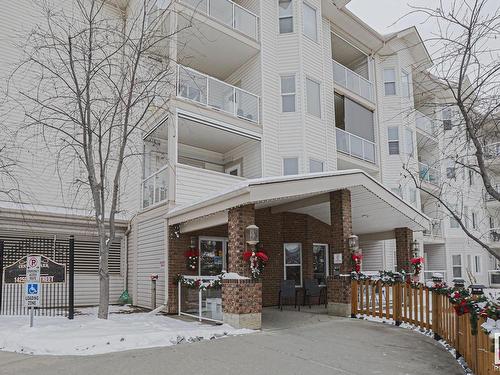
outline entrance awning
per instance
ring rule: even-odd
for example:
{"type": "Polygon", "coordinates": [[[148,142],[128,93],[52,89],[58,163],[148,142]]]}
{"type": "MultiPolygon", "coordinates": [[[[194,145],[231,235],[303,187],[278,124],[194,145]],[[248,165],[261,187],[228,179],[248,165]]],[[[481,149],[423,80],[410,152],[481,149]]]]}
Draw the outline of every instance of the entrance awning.
{"type": "Polygon", "coordinates": [[[255,209],[270,208],[272,212],[296,212],[310,215],[330,225],[330,211],[329,192],[346,189],[351,191],[353,234],[362,235],[389,232],[395,228],[406,227],[414,231],[421,231],[429,228],[430,222],[428,217],[418,210],[404,201],[362,170],[344,170],[339,171],[303,175],[262,178],[243,181],[224,190],[183,206],[176,207],[166,215],[169,225],[182,224],[181,231],[186,232],[227,223],[227,211],[231,208],[248,204],[255,204],[255,209]]]}

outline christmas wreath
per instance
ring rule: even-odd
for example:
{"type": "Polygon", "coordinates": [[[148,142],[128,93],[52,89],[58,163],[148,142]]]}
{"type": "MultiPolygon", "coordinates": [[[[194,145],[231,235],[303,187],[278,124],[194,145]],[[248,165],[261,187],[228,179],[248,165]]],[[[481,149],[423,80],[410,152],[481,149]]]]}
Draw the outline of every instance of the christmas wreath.
{"type": "Polygon", "coordinates": [[[362,272],[361,271],[361,262],[363,258],[362,254],[357,253],[353,253],[351,256],[351,258],[353,269],[352,271],[358,273],[362,272]]]}
{"type": "Polygon", "coordinates": [[[198,257],[199,255],[197,250],[193,249],[189,249],[189,250],[185,252],[186,264],[186,266],[187,270],[192,271],[196,271],[198,266],[198,257]]]}
{"type": "Polygon", "coordinates": [[[259,278],[263,271],[266,263],[268,262],[269,258],[262,250],[257,251],[246,251],[243,255],[244,261],[249,262],[252,275],[252,278],[255,279],[259,278]]]}

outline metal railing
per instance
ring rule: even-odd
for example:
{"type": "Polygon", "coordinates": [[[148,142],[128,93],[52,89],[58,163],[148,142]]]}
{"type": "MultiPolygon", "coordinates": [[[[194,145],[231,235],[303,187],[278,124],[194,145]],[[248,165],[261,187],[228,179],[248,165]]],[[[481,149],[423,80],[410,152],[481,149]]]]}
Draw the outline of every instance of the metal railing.
{"type": "Polygon", "coordinates": [[[189,6],[195,9],[199,12],[206,14],[231,28],[236,30],[256,40],[259,38],[259,17],[250,11],[239,5],[229,0],[179,0],[184,4],[189,6]]]}
{"type": "Polygon", "coordinates": [[[418,129],[419,129],[430,135],[435,135],[436,133],[437,125],[436,127],[436,122],[431,118],[424,114],[419,111],[416,111],[415,114],[416,125],[418,129]]]}
{"type": "Polygon", "coordinates": [[[209,107],[255,123],[259,123],[259,105],[260,97],[249,92],[187,67],[179,65],[178,70],[177,96],[190,100],[209,107]]]}
{"type": "Polygon", "coordinates": [[[142,207],[145,208],[163,201],[167,200],[168,184],[168,165],[166,165],[150,176],[143,180],[142,185],[142,207]]]}
{"type": "Polygon", "coordinates": [[[426,182],[430,183],[437,186],[440,182],[440,175],[439,170],[426,164],[421,162],[419,162],[419,172],[420,180],[426,182]]]}
{"type": "MultiPolygon", "coordinates": [[[[217,289],[209,288],[205,289],[201,287],[191,287],[185,286],[180,280],[178,283],[178,314],[195,318],[201,321],[203,320],[221,323],[223,322],[222,306],[222,293],[221,289],[217,289]]],[[[221,276],[183,276],[184,279],[197,281],[198,280],[202,283],[208,283],[211,281],[219,279],[221,276]]]]}
{"type": "Polygon", "coordinates": [[[341,64],[334,60],[333,61],[333,75],[335,83],[336,83],[348,89],[358,95],[368,100],[373,102],[373,85],[370,81],[341,64]]]}
{"type": "Polygon", "coordinates": [[[438,219],[431,219],[431,227],[423,231],[424,236],[433,237],[442,237],[443,235],[442,224],[442,220],[438,219]]]}
{"type": "Polygon", "coordinates": [[[446,281],[447,271],[445,270],[425,270],[423,271],[424,275],[424,282],[431,281],[435,275],[436,278],[439,274],[443,281],[446,281]]]}
{"type": "Polygon", "coordinates": [[[375,143],[343,130],[339,128],[336,128],[336,140],[337,150],[347,154],[361,159],[376,164],[376,150],[375,143]]]}

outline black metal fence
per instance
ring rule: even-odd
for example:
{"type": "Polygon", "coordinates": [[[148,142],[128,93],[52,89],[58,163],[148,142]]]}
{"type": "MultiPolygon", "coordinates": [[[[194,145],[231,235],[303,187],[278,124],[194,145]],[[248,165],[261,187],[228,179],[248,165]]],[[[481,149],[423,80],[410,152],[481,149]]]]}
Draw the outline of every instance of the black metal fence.
{"type": "Polygon", "coordinates": [[[65,316],[73,320],[74,312],[74,239],[72,235],[67,241],[55,241],[49,238],[6,238],[0,239],[0,315],[29,315],[29,310],[24,305],[24,283],[5,283],[4,268],[31,254],[42,255],[58,263],[66,265],[66,275],[64,283],[41,283],[40,306],[35,308],[34,315],[43,316],[65,316]]]}

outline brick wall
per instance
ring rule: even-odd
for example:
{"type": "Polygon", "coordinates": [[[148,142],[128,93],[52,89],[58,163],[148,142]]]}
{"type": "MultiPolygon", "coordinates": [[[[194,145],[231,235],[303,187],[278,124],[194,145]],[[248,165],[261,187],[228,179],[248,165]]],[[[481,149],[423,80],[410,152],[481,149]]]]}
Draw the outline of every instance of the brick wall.
{"type": "Polygon", "coordinates": [[[262,309],[262,283],[251,280],[223,280],[222,293],[222,305],[224,313],[237,314],[261,313],[262,309]]]}
{"type": "Polygon", "coordinates": [[[243,259],[243,254],[247,249],[247,245],[245,239],[245,231],[246,227],[255,223],[255,212],[254,205],[246,205],[228,210],[228,230],[229,236],[228,241],[228,272],[235,272],[243,276],[251,277],[251,272],[249,266],[243,259]]]}
{"type": "Polygon", "coordinates": [[[351,304],[351,277],[346,277],[334,278],[331,276],[327,278],[327,286],[328,302],[342,303],[347,304],[351,304]]]}
{"type": "Polygon", "coordinates": [[[413,238],[413,232],[408,228],[395,228],[396,245],[397,271],[404,270],[407,272],[411,272],[410,261],[412,254],[412,250],[411,250],[413,238]]]}
{"type": "Polygon", "coordinates": [[[350,273],[352,269],[351,256],[348,244],[348,239],[352,234],[351,194],[349,190],[338,190],[340,191],[331,192],[330,195],[332,234],[333,252],[343,254],[343,262],[340,268],[340,272],[344,274],[350,273]]]}

